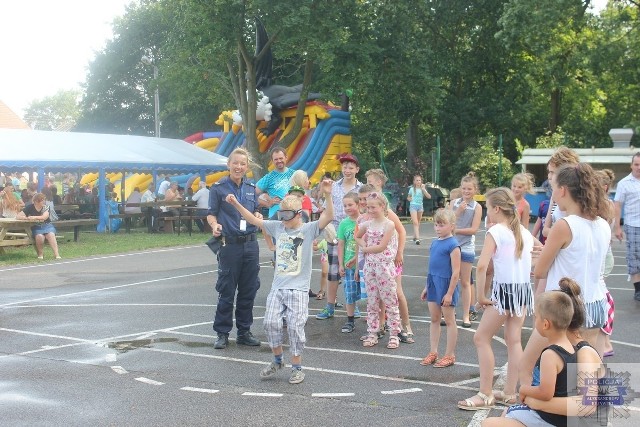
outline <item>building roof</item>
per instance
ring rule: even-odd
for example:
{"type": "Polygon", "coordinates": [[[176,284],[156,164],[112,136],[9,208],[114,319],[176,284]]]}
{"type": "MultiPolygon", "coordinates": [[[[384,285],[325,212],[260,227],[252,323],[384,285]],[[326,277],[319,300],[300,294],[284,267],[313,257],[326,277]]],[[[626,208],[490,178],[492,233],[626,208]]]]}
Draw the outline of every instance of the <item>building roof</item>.
{"type": "Polygon", "coordinates": [[[226,169],[227,158],[177,139],[159,138],[124,135],[98,134],[67,132],[35,131],[0,129],[0,170],[35,171],[42,169],[48,172],[69,171],[89,171],[96,172],[103,168],[107,172],[146,172],[169,173],[182,172],[205,173],[226,169]]]}
{"type": "MultiPolygon", "coordinates": [[[[581,161],[586,163],[603,165],[616,164],[630,164],[632,160],[633,155],[640,150],[632,146],[625,148],[599,148],[573,149],[579,156],[581,161]]],[[[535,149],[528,148],[523,151],[522,157],[515,163],[521,165],[546,165],[552,154],[557,150],[553,148],[535,149]]]]}
{"type": "Polygon", "coordinates": [[[5,104],[0,100],[0,129],[30,129],[30,127],[16,114],[5,104]]]}

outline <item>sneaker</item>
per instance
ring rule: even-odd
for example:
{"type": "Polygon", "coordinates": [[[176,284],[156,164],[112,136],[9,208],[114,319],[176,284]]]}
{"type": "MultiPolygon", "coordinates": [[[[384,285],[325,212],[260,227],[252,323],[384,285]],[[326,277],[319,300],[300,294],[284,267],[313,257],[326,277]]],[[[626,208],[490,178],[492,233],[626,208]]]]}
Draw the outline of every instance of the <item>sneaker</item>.
{"type": "Polygon", "coordinates": [[[303,382],[305,376],[304,372],[300,369],[293,369],[291,375],[289,379],[289,383],[292,384],[298,384],[302,382],[303,382]]]}
{"type": "Polygon", "coordinates": [[[334,315],[334,311],[329,309],[325,307],[321,312],[316,315],[316,319],[321,320],[325,320],[333,317],[334,315]]]}
{"type": "Polygon", "coordinates": [[[358,307],[356,306],[354,310],[354,318],[361,318],[362,316],[362,315],[358,307]]]}
{"type": "Polygon", "coordinates": [[[283,368],[284,367],[284,363],[279,363],[279,364],[274,361],[272,361],[269,365],[262,369],[260,373],[260,378],[263,379],[269,378],[273,376],[277,373],[277,371],[283,368]]]}
{"type": "Polygon", "coordinates": [[[418,240],[415,240],[415,244],[418,245],[422,244],[421,243],[420,239],[416,239],[418,240]]]}
{"type": "Polygon", "coordinates": [[[353,332],[355,328],[355,323],[353,322],[349,322],[348,320],[342,327],[341,332],[344,333],[351,333],[353,332]]]}
{"type": "Polygon", "coordinates": [[[337,308],[342,308],[344,307],[343,303],[337,302],[335,304],[336,309],[337,308]]]}
{"type": "Polygon", "coordinates": [[[470,311],[469,313],[469,317],[470,321],[476,321],[478,317],[478,315],[476,311],[470,311]]]}

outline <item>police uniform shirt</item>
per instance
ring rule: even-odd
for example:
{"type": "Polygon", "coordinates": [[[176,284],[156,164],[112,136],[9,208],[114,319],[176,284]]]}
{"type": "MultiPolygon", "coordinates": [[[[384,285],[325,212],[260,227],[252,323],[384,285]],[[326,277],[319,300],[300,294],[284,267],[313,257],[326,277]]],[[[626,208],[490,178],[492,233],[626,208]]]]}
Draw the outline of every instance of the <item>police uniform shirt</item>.
{"type": "Polygon", "coordinates": [[[251,234],[257,232],[257,227],[247,222],[245,231],[240,231],[240,223],[243,219],[237,209],[225,201],[227,194],[233,194],[240,203],[250,212],[254,213],[258,211],[258,205],[255,188],[255,185],[247,181],[243,178],[239,186],[228,177],[224,177],[211,187],[210,192],[208,215],[212,215],[216,217],[218,224],[222,224],[222,236],[238,236],[251,234]]]}

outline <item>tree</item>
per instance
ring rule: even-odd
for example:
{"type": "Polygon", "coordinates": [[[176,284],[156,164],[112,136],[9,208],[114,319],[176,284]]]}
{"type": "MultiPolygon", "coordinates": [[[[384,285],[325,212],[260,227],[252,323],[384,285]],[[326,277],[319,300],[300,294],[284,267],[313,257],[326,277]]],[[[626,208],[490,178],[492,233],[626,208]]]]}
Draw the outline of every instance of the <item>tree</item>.
{"type": "Polygon", "coordinates": [[[30,105],[26,108],[24,116],[24,121],[36,130],[67,131],[74,127],[79,116],[80,112],[79,106],[80,92],[76,90],[61,90],[54,95],[32,101],[30,105]]]}
{"type": "MultiPolygon", "coordinates": [[[[339,4],[346,4],[350,2],[328,2],[289,0],[272,1],[258,0],[240,2],[216,1],[201,2],[190,0],[183,0],[177,3],[174,32],[170,35],[167,56],[175,58],[182,57],[183,61],[173,61],[174,72],[196,68],[218,78],[212,82],[211,91],[225,91],[232,94],[236,106],[243,118],[243,129],[246,139],[246,145],[253,159],[263,166],[268,164],[268,153],[260,153],[256,132],[256,68],[270,47],[278,61],[289,65],[286,70],[275,68],[274,83],[286,84],[291,82],[280,78],[285,74],[296,83],[303,84],[294,127],[289,137],[282,140],[281,145],[287,146],[301,128],[306,97],[313,79],[313,73],[319,63],[322,68],[324,60],[331,61],[330,49],[338,43],[331,30],[340,14],[339,4]],[[259,17],[270,32],[265,47],[256,53],[253,40],[255,36],[254,17],[259,17]]],[[[254,171],[254,177],[260,177],[263,171],[254,171]]]]}

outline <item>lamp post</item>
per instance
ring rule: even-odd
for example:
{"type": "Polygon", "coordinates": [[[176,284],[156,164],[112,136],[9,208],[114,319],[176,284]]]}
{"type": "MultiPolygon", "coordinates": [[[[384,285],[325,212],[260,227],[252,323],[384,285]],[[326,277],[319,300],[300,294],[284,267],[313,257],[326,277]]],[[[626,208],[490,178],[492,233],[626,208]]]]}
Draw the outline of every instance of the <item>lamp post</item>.
{"type": "Polygon", "coordinates": [[[145,55],[141,58],[141,62],[146,65],[153,67],[153,75],[156,86],[154,96],[154,113],[155,133],[155,137],[160,137],[161,135],[160,131],[159,112],[159,91],[157,83],[158,75],[158,68],[153,62],[150,58],[145,55]]]}

